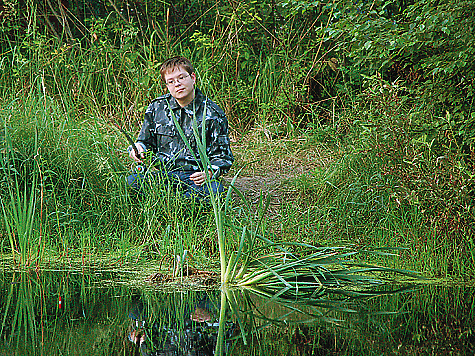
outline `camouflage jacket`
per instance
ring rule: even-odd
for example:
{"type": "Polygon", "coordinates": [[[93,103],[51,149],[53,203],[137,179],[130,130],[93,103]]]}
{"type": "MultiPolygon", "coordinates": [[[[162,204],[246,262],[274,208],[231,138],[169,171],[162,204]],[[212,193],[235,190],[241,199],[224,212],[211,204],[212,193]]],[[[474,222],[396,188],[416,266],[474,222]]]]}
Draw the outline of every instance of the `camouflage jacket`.
{"type": "Polygon", "coordinates": [[[155,156],[155,160],[169,171],[179,169],[194,171],[200,171],[204,170],[199,158],[198,148],[194,136],[192,126],[195,114],[200,137],[203,124],[203,117],[205,117],[206,137],[206,151],[214,176],[217,177],[228,172],[234,160],[230,147],[230,142],[228,134],[228,123],[223,110],[200,91],[195,88],[195,99],[182,109],[177,101],[169,94],[164,95],[154,100],[147,108],[143,124],[137,140],[147,151],[152,150],[155,156]],[[187,147],[174,123],[170,109],[173,113],[192,149],[193,153],[187,147]]]}

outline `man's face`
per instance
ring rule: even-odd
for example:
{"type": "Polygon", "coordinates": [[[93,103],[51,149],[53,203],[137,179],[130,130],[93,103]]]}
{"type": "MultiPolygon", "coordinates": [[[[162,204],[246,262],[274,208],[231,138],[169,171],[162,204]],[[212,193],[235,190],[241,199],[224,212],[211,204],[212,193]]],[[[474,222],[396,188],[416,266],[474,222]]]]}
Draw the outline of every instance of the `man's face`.
{"type": "Polygon", "coordinates": [[[167,87],[172,96],[176,99],[181,106],[184,106],[191,102],[194,98],[194,87],[196,79],[194,72],[190,75],[183,67],[179,66],[165,72],[164,79],[167,85],[167,87]]]}

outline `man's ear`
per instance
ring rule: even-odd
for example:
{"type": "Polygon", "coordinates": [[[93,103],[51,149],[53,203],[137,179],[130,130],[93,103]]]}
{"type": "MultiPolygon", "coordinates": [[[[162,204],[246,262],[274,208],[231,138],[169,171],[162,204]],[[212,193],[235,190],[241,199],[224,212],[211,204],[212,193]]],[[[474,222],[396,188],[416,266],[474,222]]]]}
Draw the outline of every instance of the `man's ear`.
{"type": "Polygon", "coordinates": [[[190,76],[192,79],[195,85],[196,81],[196,75],[194,72],[190,74],[190,76]]]}

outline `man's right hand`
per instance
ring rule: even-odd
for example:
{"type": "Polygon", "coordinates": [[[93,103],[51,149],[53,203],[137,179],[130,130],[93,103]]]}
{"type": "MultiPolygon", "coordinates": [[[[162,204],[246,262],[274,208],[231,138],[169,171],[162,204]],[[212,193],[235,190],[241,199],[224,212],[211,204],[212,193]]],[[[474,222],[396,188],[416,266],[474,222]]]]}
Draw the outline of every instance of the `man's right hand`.
{"type": "Polygon", "coordinates": [[[142,159],[146,158],[145,157],[145,151],[142,145],[135,144],[136,150],[133,149],[134,148],[127,150],[129,151],[129,155],[134,161],[138,163],[142,163],[142,159]],[[138,152],[138,158],[136,155],[136,151],[138,152]]]}

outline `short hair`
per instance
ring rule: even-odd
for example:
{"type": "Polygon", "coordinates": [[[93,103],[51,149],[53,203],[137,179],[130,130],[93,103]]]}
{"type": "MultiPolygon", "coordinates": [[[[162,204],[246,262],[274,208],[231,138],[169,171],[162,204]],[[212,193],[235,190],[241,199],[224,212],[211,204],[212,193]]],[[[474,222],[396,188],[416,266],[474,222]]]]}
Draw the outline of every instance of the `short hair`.
{"type": "Polygon", "coordinates": [[[190,75],[195,72],[192,64],[191,61],[186,58],[182,56],[177,56],[168,59],[163,62],[160,68],[160,74],[163,81],[164,79],[165,73],[169,70],[175,68],[179,66],[182,66],[190,75]]]}

